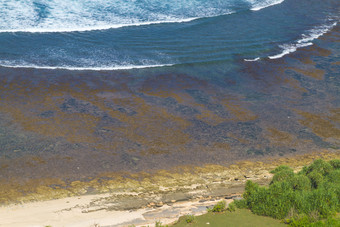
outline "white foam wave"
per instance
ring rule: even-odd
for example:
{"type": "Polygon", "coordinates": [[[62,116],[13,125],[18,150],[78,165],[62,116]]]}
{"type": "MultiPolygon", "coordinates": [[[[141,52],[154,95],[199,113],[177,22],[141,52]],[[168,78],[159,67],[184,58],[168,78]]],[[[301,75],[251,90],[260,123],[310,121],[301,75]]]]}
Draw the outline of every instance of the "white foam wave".
{"type": "Polygon", "coordinates": [[[299,48],[300,48],[313,45],[312,41],[320,37],[329,31],[335,26],[337,25],[337,22],[335,22],[329,25],[325,25],[319,26],[307,31],[306,34],[302,34],[302,38],[293,43],[289,44],[285,44],[278,46],[282,49],[283,49],[281,53],[276,55],[270,56],[267,57],[270,59],[276,59],[281,58],[286,55],[294,52],[299,48]]]}
{"type": "Polygon", "coordinates": [[[122,70],[137,69],[150,68],[163,67],[172,66],[175,64],[165,64],[145,65],[127,65],[115,66],[95,67],[82,67],[62,66],[48,66],[28,65],[18,65],[4,64],[0,63],[0,66],[10,68],[16,68],[37,69],[41,69],[56,70],[60,70],[81,71],[107,71],[122,70]]]}
{"type": "MultiPolygon", "coordinates": [[[[230,14],[235,12],[233,9],[238,8],[240,2],[231,0],[211,0],[207,1],[197,0],[141,0],[137,1],[131,0],[84,0],[80,1],[74,0],[23,0],[19,1],[7,0],[0,0],[0,32],[36,32],[40,33],[47,32],[67,32],[101,30],[119,28],[127,26],[139,26],[164,23],[179,23],[188,22],[197,19],[230,14]]],[[[283,2],[283,0],[242,0],[249,3],[252,10],[259,10],[263,8],[283,2]]]]}
{"type": "Polygon", "coordinates": [[[283,0],[266,0],[262,1],[254,0],[250,0],[250,3],[251,1],[253,7],[250,9],[253,11],[258,11],[265,8],[279,4],[280,4],[285,1],[283,0]]]}
{"type": "Polygon", "coordinates": [[[251,62],[260,60],[260,57],[256,57],[258,58],[250,59],[244,59],[244,61],[246,61],[251,62]]]}
{"type": "Polygon", "coordinates": [[[47,33],[68,32],[82,32],[89,31],[104,30],[120,28],[124,27],[141,26],[157,24],[174,23],[180,23],[189,22],[200,18],[187,18],[185,19],[170,20],[158,21],[154,21],[144,22],[125,24],[103,25],[96,26],[82,27],[56,28],[30,28],[18,29],[0,30],[0,33],[22,32],[33,33],[47,33]]]}
{"type": "Polygon", "coordinates": [[[276,59],[281,58],[286,55],[294,52],[299,48],[309,46],[314,44],[310,42],[309,43],[299,44],[292,44],[280,45],[280,47],[284,49],[283,50],[281,53],[276,55],[271,56],[267,57],[271,59],[276,59]]]}
{"type": "Polygon", "coordinates": [[[304,43],[312,41],[318,38],[326,33],[330,30],[337,25],[337,22],[335,22],[330,25],[325,25],[314,28],[309,31],[307,35],[303,34],[301,39],[296,42],[300,43],[304,43]]]}
{"type": "Polygon", "coordinates": [[[80,1],[74,0],[24,0],[20,1],[6,0],[0,0],[0,32],[67,32],[97,30],[116,28],[127,26],[137,26],[164,23],[176,23],[187,22],[198,18],[209,17],[232,13],[232,3],[228,1],[213,0],[209,1],[193,0],[141,0],[137,1],[125,0],[84,0],[80,1]]]}

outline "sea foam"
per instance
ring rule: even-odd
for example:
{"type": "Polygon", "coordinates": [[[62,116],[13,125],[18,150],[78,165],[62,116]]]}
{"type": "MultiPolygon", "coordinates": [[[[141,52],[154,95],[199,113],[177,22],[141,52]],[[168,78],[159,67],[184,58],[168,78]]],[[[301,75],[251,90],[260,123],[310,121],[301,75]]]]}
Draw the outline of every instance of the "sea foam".
{"type": "Polygon", "coordinates": [[[337,22],[332,22],[334,23],[318,26],[317,26],[309,30],[304,34],[302,34],[301,38],[295,42],[293,43],[288,44],[284,44],[279,46],[282,50],[282,52],[278,54],[272,56],[268,56],[269,59],[276,59],[281,58],[286,55],[294,52],[299,48],[300,48],[313,45],[312,41],[318,38],[323,35],[329,31],[335,26],[337,25],[337,22]]]}
{"type": "Polygon", "coordinates": [[[272,6],[279,4],[280,4],[285,1],[283,0],[266,0],[262,1],[254,0],[249,0],[250,2],[253,6],[251,9],[252,11],[256,11],[272,6]]]}
{"type": "MultiPolygon", "coordinates": [[[[102,30],[119,28],[129,26],[141,26],[165,23],[179,23],[188,22],[197,19],[230,14],[235,13],[235,6],[239,10],[248,10],[246,9],[239,9],[236,2],[229,0],[224,1],[216,0],[207,1],[193,0],[145,0],[137,1],[115,0],[111,1],[101,0],[85,0],[79,1],[57,0],[41,0],[37,1],[29,0],[22,1],[2,0],[0,3],[0,32],[28,32],[33,33],[56,32],[80,32],[96,30],[102,30]]],[[[257,10],[281,3],[284,0],[242,0],[248,4],[251,10],[257,10]]]]}
{"type": "Polygon", "coordinates": [[[246,61],[251,62],[260,60],[260,57],[257,57],[253,59],[244,59],[244,61],[246,61]]]}
{"type": "Polygon", "coordinates": [[[0,65],[1,67],[14,68],[38,69],[59,70],[80,71],[104,71],[123,70],[136,69],[153,68],[171,66],[173,66],[173,64],[165,64],[145,65],[123,65],[111,66],[91,67],[74,67],[65,65],[59,66],[42,66],[31,64],[24,64],[18,65],[12,64],[9,62],[1,62],[0,60],[0,65]]]}

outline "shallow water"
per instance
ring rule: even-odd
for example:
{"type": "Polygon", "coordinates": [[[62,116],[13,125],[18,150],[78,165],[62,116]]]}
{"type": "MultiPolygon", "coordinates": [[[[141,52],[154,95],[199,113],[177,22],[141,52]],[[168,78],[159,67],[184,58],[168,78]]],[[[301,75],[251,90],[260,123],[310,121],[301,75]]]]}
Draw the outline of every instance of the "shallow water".
{"type": "Polygon", "coordinates": [[[132,11],[129,2],[117,1],[122,8],[114,9],[103,2],[84,1],[79,7],[61,8],[67,1],[24,1],[14,7],[7,1],[0,1],[1,6],[10,8],[0,14],[0,66],[0,115],[1,179],[6,180],[15,177],[18,181],[37,178],[58,177],[71,180],[86,179],[108,172],[130,172],[168,169],[183,165],[200,165],[210,163],[226,165],[239,160],[303,153],[323,149],[339,149],[340,143],[340,76],[339,27],[338,23],[339,2],[331,0],[323,1],[234,1],[190,1],[189,7],[180,0],[177,6],[166,5],[167,1],[149,1],[152,5],[137,1],[132,11]],[[148,67],[152,65],[168,65],[161,67],[148,67]],[[119,68],[133,68],[126,70],[112,70],[119,68]],[[146,10],[153,13],[143,14],[146,10]],[[167,23],[171,20],[179,23],[167,23]]]}

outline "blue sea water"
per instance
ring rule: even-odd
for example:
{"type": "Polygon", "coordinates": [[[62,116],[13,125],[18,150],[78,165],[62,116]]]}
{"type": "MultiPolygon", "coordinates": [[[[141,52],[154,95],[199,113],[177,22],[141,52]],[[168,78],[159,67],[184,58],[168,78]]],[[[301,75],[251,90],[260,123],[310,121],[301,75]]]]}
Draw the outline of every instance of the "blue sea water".
{"type": "Polygon", "coordinates": [[[263,59],[276,59],[293,52],[301,47],[312,45],[315,40],[336,25],[339,21],[340,0],[193,0],[87,0],[79,1],[71,0],[0,0],[0,65],[6,67],[49,68],[53,69],[58,68],[74,70],[110,70],[155,67],[174,67],[184,65],[214,67],[214,64],[219,63],[232,68],[235,61],[255,61],[263,59]]]}

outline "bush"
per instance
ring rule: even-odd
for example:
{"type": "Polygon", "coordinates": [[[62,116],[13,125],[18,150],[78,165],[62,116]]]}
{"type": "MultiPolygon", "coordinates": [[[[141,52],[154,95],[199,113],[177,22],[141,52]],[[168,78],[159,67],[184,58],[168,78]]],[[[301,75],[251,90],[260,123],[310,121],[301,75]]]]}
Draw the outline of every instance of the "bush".
{"type": "Polygon", "coordinates": [[[291,224],[289,225],[295,227],[308,226],[310,224],[310,220],[309,220],[308,216],[304,215],[301,215],[295,218],[292,218],[288,224],[291,224]]]}
{"type": "Polygon", "coordinates": [[[222,201],[219,201],[214,207],[209,210],[209,211],[214,212],[222,212],[226,210],[226,203],[223,199],[222,201]]]}
{"type": "Polygon", "coordinates": [[[294,172],[291,170],[282,170],[278,172],[274,175],[270,184],[272,184],[276,182],[284,181],[285,180],[289,180],[294,177],[294,172]]]}
{"type": "Polygon", "coordinates": [[[340,169],[340,160],[339,159],[336,159],[329,161],[329,164],[333,166],[334,169],[340,169]]]}
{"type": "Polygon", "coordinates": [[[236,206],[235,202],[231,202],[228,206],[227,210],[231,212],[235,212],[236,210],[236,206]]]}
{"type": "Polygon", "coordinates": [[[313,172],[308,173],[308,175],[307,175],[310,179],[312,186],[312,187],[316,189],[322,182],[324,180],[323,175],[316,171],[311,171],[313,172]]]}
{"type": "Polygon", "coordinates": [[[292,189],[295,190],[306,191],[311,190],[311,184],[310,180],[307,176],[301,175],[295,175],[288,179],[288,181],[291,185],[292,189]]]}
{"type": "Polygon", "coordinates": [[[332,165],[330,163],[320,159],[316,160],[309,166],[304,167],[302,171],[302,173],[307,174],[307,175],[312,172],[315,171],[319,173],[323,176],[327,175],[328,173],[334,169],[332,165]]]}
{"type": "Polygon", "coordinates": [[[241,209],[248,208],[247,200],[243,199],[239,200],[235,200],[234,203],[236,207],[237,208],[241,209]]]}
{"type": "Polygon", "coordinates": [[[186,215],[185,218],[186,223],[193,223],[195,219],[195,216],[193,215],[186,215]]]}
{"type": "Polygon", "coordinates": [[[339,159],[328,162],[321,160],[317,160],[309,166],[304,167],[299,173],[295,174],[292,169],[286,166],[281,166],[272,171],[274,175],[269,187],[261,187],[257,184],[251,181],[247,181],[243,196],[244,200],[235,201],[235,206],[241,208],[248,207],[254,214],[269,216],[278,219],[283,219],[284,222],[293,226],[305,226],[311,223],[318,223],[320,219],[329,219],[340,211],[340,172],[339,167],[340,163],[339,159]]]}
{"type": "Polygon", "coordinates": [[[327,179],[327,181],[331,182],[338,185],[340,184],[340,169],[337,169],[329,173],[326,179],[327,179]]]}
{"type": "Polygon", "coordinates": [[[282,171],[289,171],[293,172],[293,169],[291,167],[283,165],[280,166],[271,171],[269,171],[273,174],[275,174],[282,171]]]}
{"type": "Polygon", "coordinates": [[[326,220],[320,221],[313,223],[310,224],[310,227],[331,227],[340,226],[340,218],[329,218],[326,220]]]}

